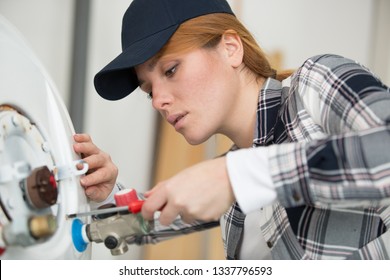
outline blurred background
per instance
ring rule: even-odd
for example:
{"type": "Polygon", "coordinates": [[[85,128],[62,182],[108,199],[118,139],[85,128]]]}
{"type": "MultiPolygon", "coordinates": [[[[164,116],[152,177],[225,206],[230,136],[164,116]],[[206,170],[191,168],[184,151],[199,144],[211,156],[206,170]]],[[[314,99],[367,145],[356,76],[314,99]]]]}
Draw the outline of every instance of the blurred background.
{"type": "MultiPolygon", "coordinates": [[[[225,152],[230,146],[230,142],[223,137],[217,136],[200,146],[190,146],[169,127],[164,125],[157,113],[152,110],[151,104],[144,94],[137,92],[120,101],[115,102],[103,100],[96,92],[93,85],[93,78],[96,73],[121,52],[120,43],[121,19],[131,0],[0,0],[0,13],[18,28],[39,58],[54,81],[67,107],[77,132],[89,133],[99,147],[110,154],[120,170],[119,179],[126,186],[142,192],[153,186],[156,182],[169,177],[189,165],[225,152]]],[[[390,2],[386,0],[296,0],[292,1],[286,0],[229,0],[230,4],[237,15],[254,35],[277,69],[298,68],[309,56],[325,53],[335,53],[355,59],[368,67],[386,83],[390,84],[390,2]]],[[[94,259],[224,259],[219,227],[209,231],[188,235],[156,245],[149,245],[144,247],[130,246],[129,253],[113,258],[103,245],[94,245],[92,253],[94,259]]]]}

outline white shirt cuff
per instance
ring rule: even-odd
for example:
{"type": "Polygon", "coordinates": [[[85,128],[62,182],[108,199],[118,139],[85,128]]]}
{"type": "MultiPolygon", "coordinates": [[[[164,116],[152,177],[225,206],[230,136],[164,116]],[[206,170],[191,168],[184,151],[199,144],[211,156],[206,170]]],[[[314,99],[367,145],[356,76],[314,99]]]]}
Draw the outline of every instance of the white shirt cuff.
{"type": "Polygon", "coordinates": [[[275,202],[277,194],[270,174],[268,160],[268,151],[266,147],[257,147],[255,148],[242,149],[230,152],[226,156],[226,160],[228,173],[235,197],[242,211],[246,214],[275,202]]]}

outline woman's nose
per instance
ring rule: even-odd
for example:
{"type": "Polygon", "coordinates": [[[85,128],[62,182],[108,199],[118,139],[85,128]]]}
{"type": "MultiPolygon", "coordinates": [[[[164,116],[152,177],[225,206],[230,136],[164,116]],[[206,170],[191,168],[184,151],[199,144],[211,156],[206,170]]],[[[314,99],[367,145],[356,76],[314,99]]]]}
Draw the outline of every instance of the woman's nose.
{"type": "Polygon", "coordinates": [[[162,87],[155,87],[152,92],[153,96],[152,97],[152,106],[157,110],[163,110],[172,103],[173,99],[172,95],[171,95],[167,89],[163,89],[162,87]]]}

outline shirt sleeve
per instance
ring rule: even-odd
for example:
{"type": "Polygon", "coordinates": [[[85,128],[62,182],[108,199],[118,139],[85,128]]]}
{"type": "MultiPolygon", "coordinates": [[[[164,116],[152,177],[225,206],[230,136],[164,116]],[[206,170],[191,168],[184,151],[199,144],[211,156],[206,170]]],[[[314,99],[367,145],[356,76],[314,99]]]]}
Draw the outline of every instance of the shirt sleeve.
{"type": "Polygon", "coordinates": [[[294,86],[291,98],[300,99],[306,104],[305,109],[321,128],[326,135],[322,138],[304,142],[273,145],[268,147],[269,162],[272,179],[276,187],[278,200],[284,207],[293,207],[305,204],[309,205],[345,207],[377,207],[381,205],[389,205],[390,191],[390,109],[390,89],[385,85],[367,69],[354,61],[333,55],[326,55],[307,61],[292,81],[294,86]]]}
{"type": "MultiPolygon", "coordinates": [[[[286,143],[235,151],[227,153],[227,166],[229,178],[238,204],[245,213],[265,206],[277,200],[285,207],[308,205],[344,207],[377,207],[381,205],[389,205],[390,191],[390,111],[390,90],[373,74],[363,66],[349,59],[332,55],[324,55],[307,61],[295,77],[293,91],[290,96],[292,107],[294,107],[294,98],[300,98],[306,106],[304,108],[314,121],[322,128],[324,133],[322,138],[299,142],[286,143]]],[[[297,112],[292,118],[301,113],[297,112]]],[[[303,130],[305,123],[302,119],[303,130]]]]}
{"type": "Polygon", "coordinates": [[[229,152],[226,157],[228,175],[237,201],[242,211],[246,214],[250,212],[261,208],[274,202],[276,198],[276,193],[274,184],[273,184],[269,169],[267,148],[261,147],[256,148],[242,149],[229,152]]]}

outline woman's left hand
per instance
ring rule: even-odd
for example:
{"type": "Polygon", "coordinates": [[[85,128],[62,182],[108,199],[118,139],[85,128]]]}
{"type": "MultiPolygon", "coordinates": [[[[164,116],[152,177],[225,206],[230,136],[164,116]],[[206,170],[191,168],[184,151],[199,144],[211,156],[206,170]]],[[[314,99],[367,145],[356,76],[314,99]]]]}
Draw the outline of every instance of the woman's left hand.
{"type": "Polygon", "coordinates": [[[111,192],[116,182],[118,174],[118,168],[112,161],[110,156],[98,148],[92,141],[91,137],[87,134],[77,134],[73,136],[76,143],[73,146],[75,152],[81,154],[84,161],[88,164],[89,168],[87,174],[80,179],[80,184],[84,187],[86,195],[93,201],[100,202],[106,199],[111,192]]]}
{"type": "Polygon", "coordinates": [[[179,214],[184,221],[189,223],[195,220],[210,221],[218,220],[229,208],[234,200],[234,196],[227,172],[225,156],[216,159],[205,161],[188,168],[184,170],[167,180],[159,183],[150,191],[145,194],[147,198],[142,208],[142,213],[145,219],[153,220],[154,212],[161,210],[161,214],[159,219],[161,224],[169,226],[179,214]]]}

